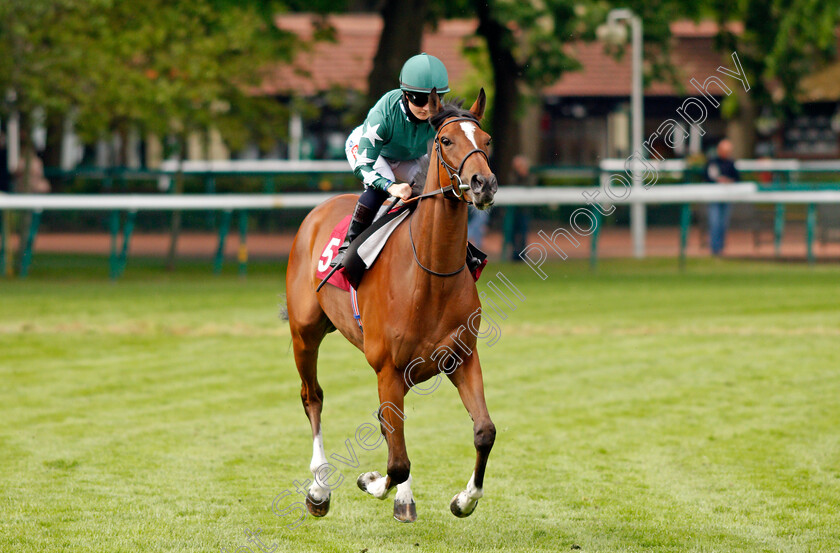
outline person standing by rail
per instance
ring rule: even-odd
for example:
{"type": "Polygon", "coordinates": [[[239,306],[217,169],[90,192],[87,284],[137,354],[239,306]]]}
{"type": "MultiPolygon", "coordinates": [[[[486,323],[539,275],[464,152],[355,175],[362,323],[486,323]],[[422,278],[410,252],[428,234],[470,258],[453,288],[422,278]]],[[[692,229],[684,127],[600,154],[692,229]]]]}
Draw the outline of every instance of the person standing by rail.
{"type": "MultiPolygon", "coordinates": [[[[713,182],[725,185],[741,181],[740,175],[732,158],[733,146],[729,139],[722,139],[717,147],[717,157],[711,159],[706,165],[705,176],[707,182],[713,182]]],[[[712,255],[720,256],[725,246],[725,241],[731,208],[729,203],[710,203],[708,207],[708,216],[710,247],[712,255]]]]}

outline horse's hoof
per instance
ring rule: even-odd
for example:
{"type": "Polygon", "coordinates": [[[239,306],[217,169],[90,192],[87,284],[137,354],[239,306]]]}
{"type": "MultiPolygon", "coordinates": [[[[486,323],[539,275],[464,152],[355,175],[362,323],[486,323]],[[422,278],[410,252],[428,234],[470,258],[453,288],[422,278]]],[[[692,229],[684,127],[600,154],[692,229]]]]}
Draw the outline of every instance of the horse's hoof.
{"type": "Polygon", "coordinates": [[[454,496],[450,504],[450,509],[454,516],[461,518],[465,518],[471,515],[474,511],[478,503],[478,499],[470,501],[466,491],[458,493],[454,496]],[[463,495],[466,506],[462,509],[459,503],[459,498],[463,495]]]}
{"type": "Polygon", "coordinates": [[[307,509],[312,516],[319,517],[323,517],[328,513],[330,506],[330,495],[329,495],[319,503],[309,494],[307,494],[305,502],[307,509]]]}
{"type": "Polygon", "coordinates": [[[387,486],[388,479],[376,471],[361,474],[357,480],[357,486],[363,491],[376,498],[381,500],[386,498],[389,494],[390,490],[387,486]]]}
{"type": "Polygon", "coordinates": [[[394,518],[398,521],[406,523],[415,522],[417,518],[416,505],[414,501],[410,501],[409,503],[400,503],[395,499],[394,506],[394,518]]]}
{"type": "Polygon", "coordinates": [[[367,493],[371,493],[368,489],[368,485],[374,481],[381,478],[381,474],[376,471],[371,472],[363,473],[357,478],[357,486],[363,491],[367,493]]]}

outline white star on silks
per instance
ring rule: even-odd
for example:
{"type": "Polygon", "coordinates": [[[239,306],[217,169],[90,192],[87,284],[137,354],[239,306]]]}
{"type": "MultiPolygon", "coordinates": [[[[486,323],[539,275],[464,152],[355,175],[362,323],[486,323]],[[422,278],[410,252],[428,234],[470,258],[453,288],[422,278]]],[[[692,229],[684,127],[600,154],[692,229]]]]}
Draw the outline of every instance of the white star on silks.
{"type": "Polygon", "coordinates": [[[373,159],[367,157],[367,149],[363,150],[365,151],[359,153],[356,158],[355,163],[355,167],[358,167],[360,165],[366,165],[374,161],[373,159]]]}
{"type": "Polygon", "coordinates": [[[380,126],[380,124],[373,125],[367,124],[367,129],[362,135],[363,138],[367,138],[374,147],[377,140],[382,141],[382,139],[376,132],[380,126]]]}
{"type": "Polygon", "coordinates": [[[365,184],[372,185],[380,176],[374,171],[368,171],[364,172],[363,181],[365,184]]]}

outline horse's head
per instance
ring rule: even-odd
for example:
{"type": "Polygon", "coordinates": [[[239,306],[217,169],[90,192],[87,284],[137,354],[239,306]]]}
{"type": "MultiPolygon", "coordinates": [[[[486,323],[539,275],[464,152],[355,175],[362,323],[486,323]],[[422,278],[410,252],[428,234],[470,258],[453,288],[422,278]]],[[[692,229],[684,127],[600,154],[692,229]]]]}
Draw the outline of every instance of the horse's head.
{"type": "Polygon", "coordinates": [[[494,202],[494,196],[498,188],[498,183],[488,164],[489,147],[491,139],[490,135],[481,129],[479,124],[485,110],[486,96],[482,87],[475,102],[468,111],[455,104],[442,105],[439,97],[433,88],[429,98],[430,121],[437,131],[434,144],[438,157],[438,161],[445,169],[456,195],[468,195],[466,199],[471,200],[478,209],[488,209],[494,202]]]}

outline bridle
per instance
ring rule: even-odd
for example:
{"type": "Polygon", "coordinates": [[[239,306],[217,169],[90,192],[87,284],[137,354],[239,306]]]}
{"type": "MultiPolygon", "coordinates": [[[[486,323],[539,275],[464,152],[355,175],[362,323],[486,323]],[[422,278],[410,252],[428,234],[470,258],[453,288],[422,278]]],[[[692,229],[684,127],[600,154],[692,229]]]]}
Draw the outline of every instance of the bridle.
{"type": "Polygon", "coordinates": [[[472,123],[481,128],[479,122],[474,118],[462,116],[450,119],[441,125],[436,134],[434,140],[434,147],[438,162],[437,168],[439,181],[439,175],[440,167],[443,166],[447,173],[450,184],[428,193],[413,197],[408,200],[402,201],[405,205],[432,196],[441,194],[448,199],[453,199],[463,201],[468,204],[473,204],[468,200],[463,192],[471,187],[467,184],[464,184],[461,178],[461,172],[468,158],[476,153],[482,154],[489,165],[489,159],[487,153],[480,148],[476,148],[468,152],[461,160],[457,168],[447,162],[442,155],[440,137],[443,128],[452,123],[462,121],[467,121],[472,123]],[[446,196],[446,192],[452,192],[455,197],[453,198],[446,196]]]}
{"type": "Polygon", "coordinates": [[[468,121],[481,128],[477,120],[469,117],[458,117],[449,120],[442,124],[438,130],[435,137],[435,150],[438,161],[438,172],[441,165],[445,168],[449,179],[453,194],[459,199],[471,204],[466,198],[463,191],[469,189],[469,185],[462,182],[461,176],[461,172],[468,158],[476,153],[482,154],[489,165],[489,159],[485,151],[477,147],[466,154],[462,159],[457,169],[446,161],[442,155],[440,135],[444,127],[452,123],[460,121],[468,121]],[[457,179],[457,186],[454,184],[457,179]]]}
{"type": "MultiPolygon", "coordinates": [[[[412,198],[404,203],[418,201],[426,197],[440,194],[445,198],[456,201],[462,201],[468,204],[474,203],[466,198],[464,191],[470,188],[469,184],[464,184],[461,178],[461,172],[468,158],[477,152],[483,155],[489,164],[488,154],[480,148],[475,148],[467,153],[461,160],[457,168],[448,163],[442,155],[440,136],[443,129],[451,123],[462,121],[469,121],[480,128],[478,121],[470,117],[457,117],[444,122],[437,131],[434,140],[434,145],[437,161],[438,181],[440,181],[439,174],[441,165],[446,171],[450,184],[428,193],[412,198]],[[455,198],[446,196],[447,191],[452,191],[455,198]]],[[[415,262],[426,272],[435,276],[444,277],[453,276],[460,273],[466,267],[466,263],[456,270],[451,272],[437,272],[423,265],[418,258],[412,232],[412,218],[409,222],[409,236],[415,262]]]]}

